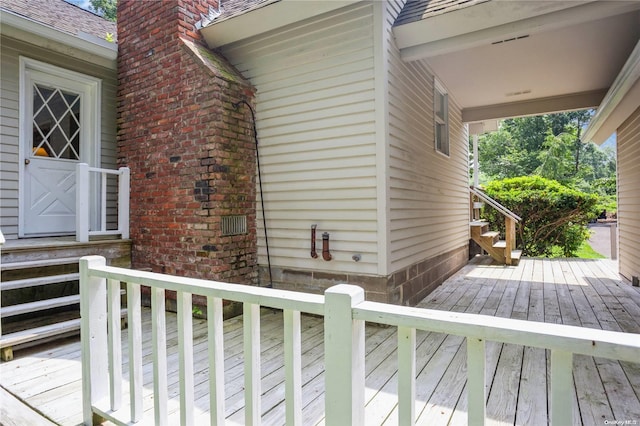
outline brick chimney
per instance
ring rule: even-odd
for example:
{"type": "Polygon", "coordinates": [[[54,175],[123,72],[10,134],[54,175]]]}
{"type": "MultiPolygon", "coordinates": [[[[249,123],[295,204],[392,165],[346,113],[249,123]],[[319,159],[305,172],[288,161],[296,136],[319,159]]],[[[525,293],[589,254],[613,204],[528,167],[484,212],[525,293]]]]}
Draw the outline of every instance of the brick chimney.
{"type": "Polygon", "coordinates": [[[250,113],[244,105],[236,109],[233,104],[243,100],[253,105],[254,89],[224,58],[208,49],[194,25],[210,6],[218,7],[213,0],[182,0],[160,1],[118,0],[118,7],[118,163],[131,168],[131,237],[133,241],[132,263],[134,268],[183,276],[257,285],[256,198],[256,150],[250,113]]]}

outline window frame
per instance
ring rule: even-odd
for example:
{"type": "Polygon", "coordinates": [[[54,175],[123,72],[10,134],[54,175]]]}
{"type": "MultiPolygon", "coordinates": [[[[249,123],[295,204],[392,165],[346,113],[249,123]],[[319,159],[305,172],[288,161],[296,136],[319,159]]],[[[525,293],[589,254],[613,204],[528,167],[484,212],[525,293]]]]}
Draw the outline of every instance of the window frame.
{"type": "Polygon", "coordinates": [[[434,78],[433,106],[434,126],[434,147],[435,151],[447,157],[450,157],[449,117],[449,104],[448,93],[444,86],[436,79],[434,78]],[[443,99],[442,116],[438,115],[438,105],[440,96],[443,99]],[[438,138],[438,134],[442,135],[442,139],[438,138]],[[441,131],[437,132],[440,127],[441,131]]]}

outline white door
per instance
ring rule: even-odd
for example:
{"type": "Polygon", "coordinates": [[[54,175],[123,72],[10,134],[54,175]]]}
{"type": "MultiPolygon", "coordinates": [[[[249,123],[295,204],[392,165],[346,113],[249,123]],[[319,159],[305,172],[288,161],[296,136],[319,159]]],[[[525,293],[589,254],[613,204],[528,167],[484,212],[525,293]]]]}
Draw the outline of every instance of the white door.
{"type": "Polygon", "coordinates": [[[58,68],[55,74],[40,70],[25,69],[23,87],[24,116],[22,122],[21,189],[21,236],[69,235],[75,233],[76,187],[76,164],[80,162],[95,163],[93,158],[95,149],[92,145],[92,140],[95,133],[95,89],[92,84],[61,76],[58,68]]]}

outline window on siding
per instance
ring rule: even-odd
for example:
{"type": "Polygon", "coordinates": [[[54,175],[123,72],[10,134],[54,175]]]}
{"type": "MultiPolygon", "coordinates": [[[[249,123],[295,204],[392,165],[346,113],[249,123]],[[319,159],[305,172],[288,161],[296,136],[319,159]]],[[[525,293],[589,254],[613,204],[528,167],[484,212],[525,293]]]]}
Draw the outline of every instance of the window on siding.
{"type": "Polygon", "coordinates": [[[448,105],[448,94],[442,85],[436,80],[434,80],[434,125],[435,145],[435,149],[442,154],[449,156],[449,128],[448,105]]]}

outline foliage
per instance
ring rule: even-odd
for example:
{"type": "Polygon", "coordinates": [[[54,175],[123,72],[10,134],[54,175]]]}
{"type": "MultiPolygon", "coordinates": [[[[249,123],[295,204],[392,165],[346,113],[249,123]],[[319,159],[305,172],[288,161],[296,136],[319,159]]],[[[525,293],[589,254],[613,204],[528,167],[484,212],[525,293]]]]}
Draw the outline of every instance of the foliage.
{"type": "Polygon", "coordinates": [[[479,160],[482,171],[488,180],[507,178],[535,174],[568,182],[583,180],[590,181],[598,178],[615,176],[615,154],[609,150],[602,150],[592,143],[585,143],[580,140],[582,127],[591,115],[589,110],[503,120],[498,131],[482,135],[479,139],[479,160]]]}
{"type": "Polygon", "coordinates": [[[535,175],[554,180],[574,189],[599,196],[601,210],[616,211],[616,168],[615,151],[610,148],[602,149],[592,143],[585,143],[580,140],[582,128],[591,116],[591,111],[585,110],[556,114],[551,114],[533,117],[526,117],[504,120],[498,131],[480,136],[479,143],[480,183],[485,184],[494,180],[522,176],[535,175]]]}
{"type": "Polygon", "coordinates": [[[110,21],[115,22],[117,18],[116,13],[117,9],[116,0],[90,0],[90,5],[91,11],[97,14],[110,21]]]}
{"type": "Polygon", "coordinates": [[[576,257],[584,259],[602,259],[607,257],[597,252],[585,241],[579,248],[576,253],[576,257]]]}
{"type": "MultiPolygon", "coordinates": [[[[564,256],[573,257],[580,246],[589,236],[586,224],[599,213],[596,209],[597,197],[565,186],[556,181],[537,176],[505,179],[491,182],[486,188],[487,194],[522,218],[517,231],[518,246],[522,247],[524,256],[553,256],[554,247],[559,248],[564,256]]],[[[502,218],[495,210],[487,208],[484,215],[495,226],[503,222],[502,218]]]]}

